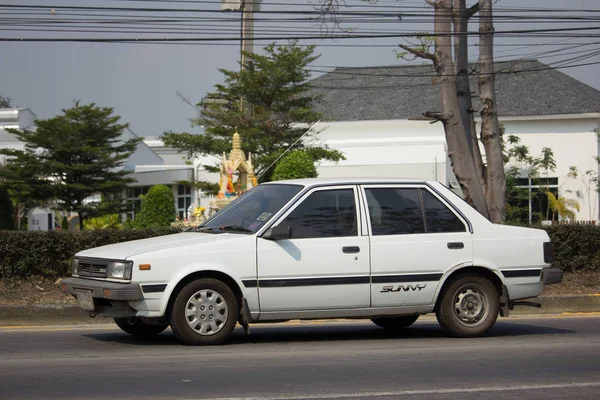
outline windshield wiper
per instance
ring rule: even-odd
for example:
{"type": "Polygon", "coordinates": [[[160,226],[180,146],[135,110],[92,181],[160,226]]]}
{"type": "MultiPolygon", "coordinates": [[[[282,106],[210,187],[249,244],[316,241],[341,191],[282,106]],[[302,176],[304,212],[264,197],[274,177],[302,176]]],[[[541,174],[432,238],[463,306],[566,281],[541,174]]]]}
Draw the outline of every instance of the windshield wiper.
{"type": "Polygon", "coordinates": [[[224,226],[219,226],[219,230],[222,231],[239,232],[252,233],[252,230],[240,226],[234,225],[222,225],[224,226]]]}
{"type": "Polygon", "coordinates": [[[208,226],[202,226],[191,229],[193,232],[210,233],[216,233],[215,228],[208,226]]]}

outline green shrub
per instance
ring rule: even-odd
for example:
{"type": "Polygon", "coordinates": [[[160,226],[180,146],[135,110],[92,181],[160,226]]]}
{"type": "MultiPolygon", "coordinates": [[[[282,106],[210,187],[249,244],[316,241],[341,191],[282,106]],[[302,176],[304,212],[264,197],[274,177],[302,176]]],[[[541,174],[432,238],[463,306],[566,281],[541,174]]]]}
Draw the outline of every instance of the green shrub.
{"type": "Polygon", "coordinates": [[[317,177],[317,171],[312,158],[308,154],[303,151],[298,150],[290,153],[279,161],[275,168],[271,179],[275,181],[280,180],[289,179],[312,178],[317,177]]]}
{"type": "Polygon", "coordinates": [[[163,227],[169,227],[171,223],[175,220],[176,211],[174,201],[174,196],[171,188],[164,185],[156,185],[151,187],[146,195],[141,196],[142,200],[141,211],[135,216],[134,225],[138,228],[163,227]]]}
{"type": "Polygon", "coordinates": [[[67,216],[63,216],[61,220],[61,230],[65,231],[68,230],[69,230],[69,223],[68,218],[67,216]]]}
{"type": "Polygon", "coordinates": [[[120,222],[120,218],[119,214],[109,214],[101,216],[87,219],[84,222],[84,230],[90,230],[105,229],[109,228],[114,229],[121,229],[122,225],[120,222]]]}
{"type": "Polygon", "coordinates": [[[81,231],[0,231],[0,278],[15,277],[39,276],[54,278],[68,276],[71,270],[71,260],[74,254],[82,250],[105,245],[133,240],[153,237],[181,232],[181,229],[170,228],[159,228],[132,230],[116,230],[112,229],[81,231]]]}
{"type": "Polygon", "coordinates": [[[588,271],[600,271],[600,226],[588,225],[566,224],[552,225],[544,228],[548,233],[554,246],[556,260],[554,265],[564,271],[570,272],[587,270],[588,271]]]}

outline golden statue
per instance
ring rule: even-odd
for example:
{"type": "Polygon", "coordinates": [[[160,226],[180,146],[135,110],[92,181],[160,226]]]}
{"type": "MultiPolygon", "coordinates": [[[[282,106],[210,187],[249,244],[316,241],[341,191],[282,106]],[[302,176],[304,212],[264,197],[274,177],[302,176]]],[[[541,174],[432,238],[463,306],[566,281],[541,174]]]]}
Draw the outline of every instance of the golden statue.
{"type": "Polygon", "coordinates": [[[220,187],[215,204],[218,209],[229,203],[242,193],[257,185],[257,181],[255,175],[250,152],[247,159],[241,148],[241,138],[239,133],[235,132],[232,139],[232,149],[228,158],[224,152],[222,162],[220,169],[220,187]],[[239,177],[235,177],[239,172],[239,177]]]}

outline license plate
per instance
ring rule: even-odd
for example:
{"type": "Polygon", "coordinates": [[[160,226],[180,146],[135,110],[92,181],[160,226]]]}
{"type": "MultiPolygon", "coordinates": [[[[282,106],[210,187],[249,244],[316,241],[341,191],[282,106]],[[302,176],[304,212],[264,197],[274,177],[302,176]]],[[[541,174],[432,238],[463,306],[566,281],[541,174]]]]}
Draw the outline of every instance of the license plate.
{"type": "Polygon", "coordinates": [[[76,293],[78,305],[81,308],[85,310],[94,310],[95,306],[94,307],[94,302],[92,296],[92,292],[90,291],[77,291],[76,293]]]}

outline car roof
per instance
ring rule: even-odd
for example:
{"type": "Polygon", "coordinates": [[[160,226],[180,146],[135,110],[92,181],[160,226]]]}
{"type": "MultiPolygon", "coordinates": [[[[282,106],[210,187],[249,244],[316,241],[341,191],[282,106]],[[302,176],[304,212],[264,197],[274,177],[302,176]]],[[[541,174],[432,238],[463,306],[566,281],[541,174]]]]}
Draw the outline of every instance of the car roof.
{"type": "Polygon", "coordinates": [[[392,184],[405,183],[420,184],[428,182],[428,180],[420,179],[396,178],[390,178],[386,177],[382,178],[378,178],[372,177],[373,178],[358,177],[354,178],[350,177],[346,177],[342,178],[311,178],[287,180],[275,181],[269,182],[264,184],[292,184],[301,185],[307,187],[313,186],[328,185],[376,184],[392,184]]]}

